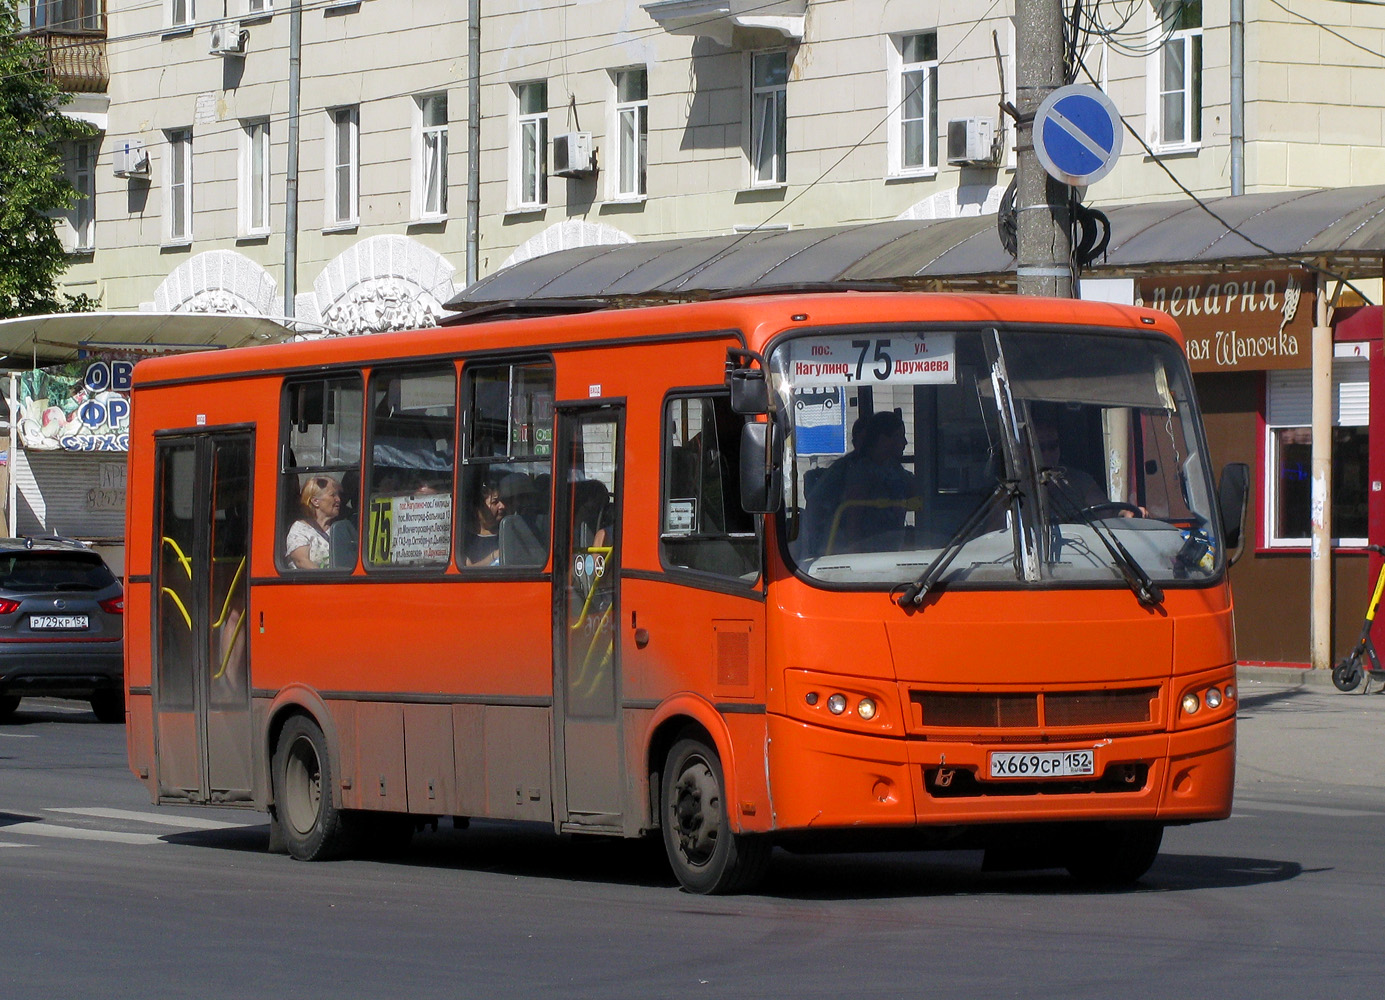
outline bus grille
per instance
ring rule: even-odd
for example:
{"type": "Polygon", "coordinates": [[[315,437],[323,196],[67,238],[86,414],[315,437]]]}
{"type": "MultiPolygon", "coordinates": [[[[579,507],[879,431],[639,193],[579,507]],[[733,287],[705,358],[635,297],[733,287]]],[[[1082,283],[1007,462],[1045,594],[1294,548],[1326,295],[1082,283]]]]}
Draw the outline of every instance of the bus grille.
{"type": "Polygon", "coordinates": [[[1131,689],[1021,693],[949,692],[913,690],[910,699],[918,708],[917,720],[925,729],[944,728],[977,730],[1019,728],[1037,728],[1050,729],[1147,724],[1155,722],[1160,693],[1158,686],[1131,689]]]}

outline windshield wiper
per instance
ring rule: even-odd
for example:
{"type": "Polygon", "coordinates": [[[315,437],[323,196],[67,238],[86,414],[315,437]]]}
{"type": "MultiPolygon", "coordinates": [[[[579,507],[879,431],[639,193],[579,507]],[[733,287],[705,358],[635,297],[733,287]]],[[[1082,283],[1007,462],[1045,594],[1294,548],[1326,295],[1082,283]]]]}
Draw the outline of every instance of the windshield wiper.
{"type": "Polygon", "coordinates": [[[1020,494],[1019,483],[1014,480],[1000,480],[992,491],[971,513],[917,580],[904,586],[897,599],[897,603],[902,607],[920,605],[926,596],[961,550],[963,546],[975,536],[979,527],[984,524],[993,512],[1003,506],[1009,508],[1020,494]]]}
{"type": "Polygon", "coordinates": [[[1164,593],[1135,558],[1128,551],[1116,536],[1113,530],[1087,514],[1069,490],[1065,475],[1061,469],[1045,468],[1040,473],[1041,484],[1053,486],[1053,495],[1061,501],[1066,508],[1088,526],[1102,543],[1119,569],[1129,588],[1143,605],[1153,607],[1163,603],[1164,593]]]}

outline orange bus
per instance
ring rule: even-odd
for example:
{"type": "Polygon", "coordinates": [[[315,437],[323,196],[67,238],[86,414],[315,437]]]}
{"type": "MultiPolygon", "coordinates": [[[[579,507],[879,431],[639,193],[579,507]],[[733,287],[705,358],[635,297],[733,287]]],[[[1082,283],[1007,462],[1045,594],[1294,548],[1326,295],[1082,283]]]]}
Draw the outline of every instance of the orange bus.
{"type": "Polygon", "coordinates": [[[1180,334],[1164,313],[1067,300],[848,291],[747,296],[676,305],[500,317],[423,330],[147,359],[134,372],[128,489],[126,678],[129,764],[156,803],[235,805],[269,811],[272,846],[306,861],[405,841],[418,824],[442,817],[540,821],[558,832],[661,837],[680,883],[697,893],[745,890],[766,870],[773,847],[979,847],[1012,864],[1064,867],[1082,879],[1133,881],[1154,862],[1165,826],[1227,817],[1232,805],[1236,692],[1227,552],[1240,532],[1244,469],[1215,488],[1180,334]]]}

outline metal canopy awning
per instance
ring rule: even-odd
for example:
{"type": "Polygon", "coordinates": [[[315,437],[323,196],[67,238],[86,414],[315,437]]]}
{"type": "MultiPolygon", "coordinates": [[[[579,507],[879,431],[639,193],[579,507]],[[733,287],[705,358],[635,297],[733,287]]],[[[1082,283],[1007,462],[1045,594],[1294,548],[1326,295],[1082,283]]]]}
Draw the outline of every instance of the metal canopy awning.
{"type": "MultiPolygon", "coordinates": [[[[576,248],[531,258],[482,278],[446,305],[455,312],[530,299],[601,298],[616,301],[693,299],[729,289],[754,289],[814,282],[889,281],[906,288],[1007,286],[1013,279],[1015,259],[1002,248],[993,215],[936,220],[902,221],[576,248]]],[[[1316,262],[1347,278],[1379,277],[1385,248],[1385,185],[1248,195],[1210,199],[1206,203],[1227,225],[1188,199],[1102,208],[1111,223],[1111,242],[1104,257],[1083,273],[1094,277],[1287,265],[1286,257],[1316,262]]]]}
{"type": "Polygon", "coordinates": [[[291,335],[291,331],[273,318],[235,314],[197,313],[160,313],[128,311],[37,315],[0,320],[0,355],[6,356],[1,367],[13,368],[36,359],[44,362],[69,360],[86,351],[114,351],[160,353],[171,351],[212,349],[275,341],[291,335]]]}

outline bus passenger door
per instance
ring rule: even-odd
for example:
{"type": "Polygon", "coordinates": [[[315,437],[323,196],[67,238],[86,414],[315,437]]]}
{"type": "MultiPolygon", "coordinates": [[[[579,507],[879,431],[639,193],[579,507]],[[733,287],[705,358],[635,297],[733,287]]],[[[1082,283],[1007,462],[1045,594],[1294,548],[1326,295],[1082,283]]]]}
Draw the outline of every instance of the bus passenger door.
{"type": "Polygon", "coordinates": [[[155,752],[159,795],[162,800],[205,802],[249,801],[252,797],[250,692],[248,652],[248,549],[252,438],[248,432],[229,432],[161,438],[156,445],[157,527],[154,682],[155,752]]]}
{"type": "Polygon", "coordinates": [[[623,810],[622,793],[625,783],[620,719],[621,681],[619,654],[619,578],[621,487],[622,409],[606,406],[595,408],[559,408],[557,464],[554,475],[557,531],[553,577],[555,608],[555,761],[558,821],[564,829],[620,830],[623,810]]]}

